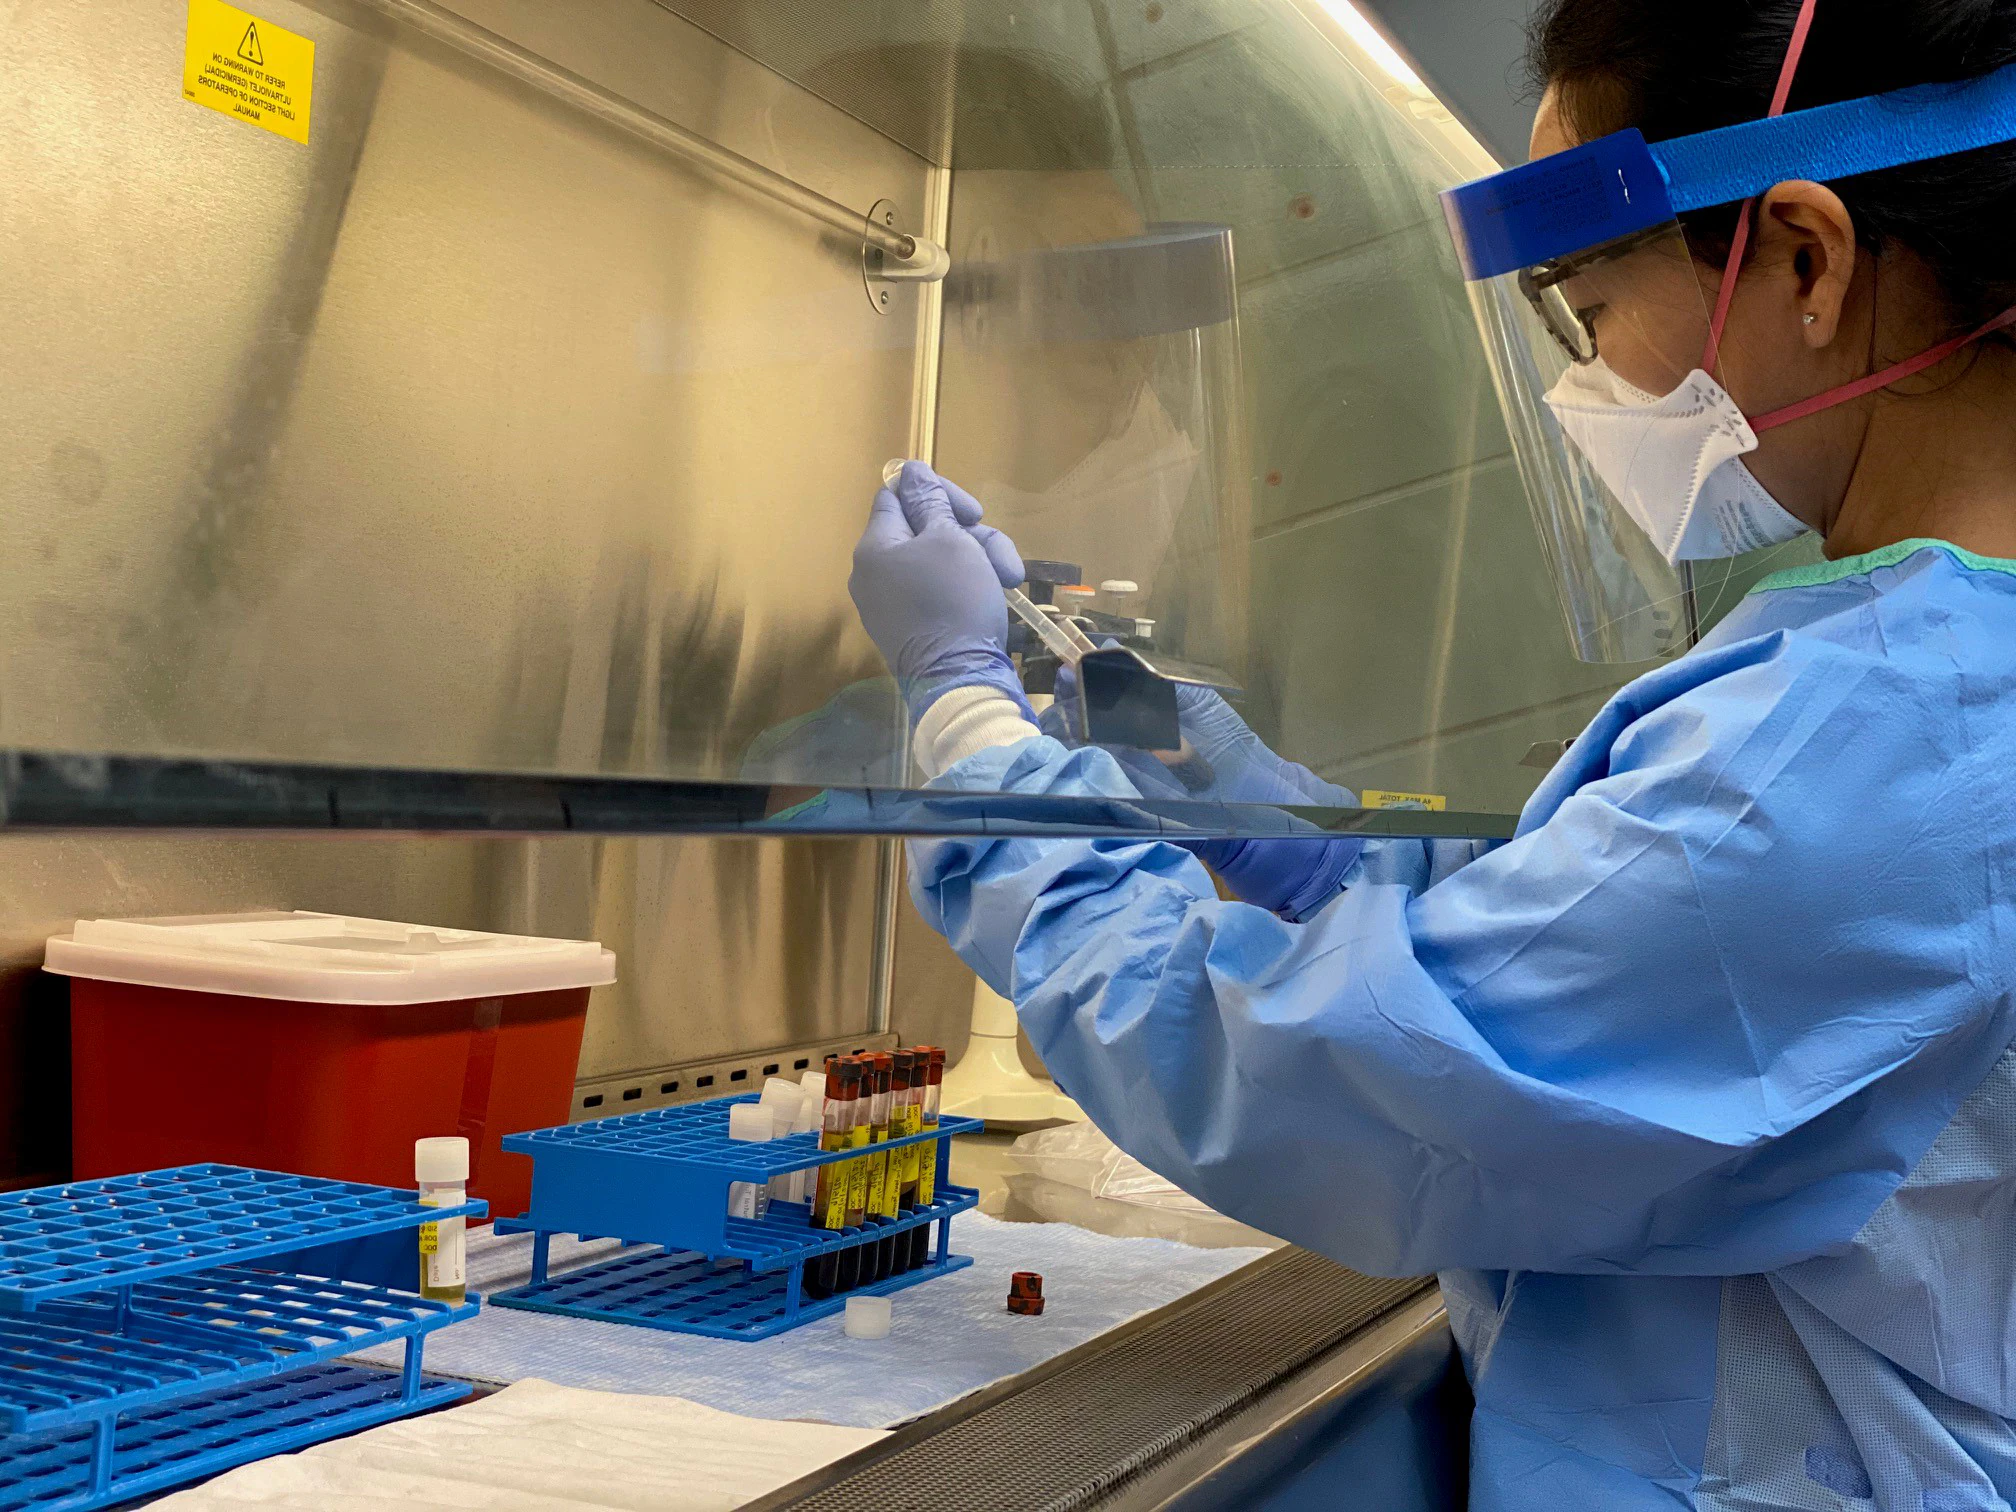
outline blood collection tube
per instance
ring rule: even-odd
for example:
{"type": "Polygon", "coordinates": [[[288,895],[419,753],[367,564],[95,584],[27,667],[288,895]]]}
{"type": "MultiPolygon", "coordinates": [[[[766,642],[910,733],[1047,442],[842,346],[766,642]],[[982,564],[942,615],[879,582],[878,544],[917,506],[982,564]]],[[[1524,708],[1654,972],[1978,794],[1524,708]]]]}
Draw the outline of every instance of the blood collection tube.
{"type": "MultiPolygon", "coordinates": [[[[856,1094],[852,1108],[853,1122],[849,1148],[865,1151],[869,1145],[872,1129],[872,1064],[864,1057],[849,1057],[842,1065],[852,1065],[856,1094]]],[[[848,1174],[846,1205],[846,1226],[855,1229],[863,1228],[866,1222],[869,1161],[865,1154],[847,1162],[848,1174]]],[[[864,1256],[861,1245],[854,1245],[840,1252],[839,1288],[846,1290],[862,1284],[864,1256]]]]}
{"type": "MultiPolygon", "coordinates": [[[[945,1051],[938,1047],[918,1047],[918,1054],[927,1061],[922,1112],[922,1130],[928,1134],[935,1133],[940,1124],[945,1051]]],[[[920,1169],[916,1202],[918,1207],[928,1207],[935,1203],[937,1186],[939,1143],[935,1138],[920,1144],[920,1169]]],[[[909,1233],[910,1246],[907,1269],[912,1269],[929,1263],[932,1224],[926,1223],[917,1227],[909,1233]]]]}
{"type": "MultiPolygon", "coordinates": [[[[828,1061],[820,1141],[821,1152],[835,1152],[850,1149],[860,1080],[859,1067],[828,1061]]],[[[850,1179],[849,1162],[832,1161],[818,1166],[811,1218],[814,1227],[836,1231],[845,1226],[850,1179]]],[[[839,1254],[825,1254],[814,1259],[804,1268],[803,1289],[806,1295],[815,1299],[831,1295],[839,1285],[839,1254]]]]}
{"type": "MultiPolygon", "coordinates": [[[[928,1056],[920,1057],[913,1051],[911,1055],[911,1075],[904,1095],[901,1121],[905,1135],[916,1135],[922,1132],[922,1115],[928,1071],[928,1056]]],[[[904,1148],[905,1158],[902,1171],[902,1185],[899,1203],[902,1208],[910,1209],[916,1206],[921,1167],[922,1145],[914,1143],[904,1148]]]]}
{"type": "MultiPolygon", "coordinates": [[[[897,1052],[895,1100],[892,1121],[901,1138],[920,1133],[922,1079],[919,1074],[919,1058],[912,1049],[897,1052]]],[[[896,1208],[899,1216],[906,1216],[914,1206],[919,1160],[919,1146],[910,1143],[896,1152],[898,1158],[892,1175],[896,1186],[896,1208]]],[[[898,1271],[909,1269],[909,1237],[906,1231],[900,1253],[892,1255],[892,1268],[898,1271]]]]}
{"type": "MultiPolygon", "coordinates": [[[[891,1138],[900,1137],[903,1132],[904,1097],[909,1075],[907,1052],[898,1052],[877,1054],[878,1074],[889,1086],[891,1138]]],[[[907,1151],[897,1150],[890,1153],[886,1182],[877,1211],[880,1217],[893,1221],[899,1214],[902,1161],[907,1151]]],[[[896,1274],[904,1268],[906,1236],[889,1235],[878,1244],[877,1270],[881,1276],[896,1274]]]]}
{"type": "MultiPolygon", "coordinates": [[[[872,1086],[869,1170],[866,1211],[869,1217],[893,1216],[893,1190],[892,1154],[884,1147],[891,1136],[892,1087],[890,1057],[882,1052],[866,1056],[870,1068],[864,1084],[872,1086]]],[[[862,1248],[862,1284],[884,1279],[889,1273],[889,1255],[886,1240],[862,1248]]]]}

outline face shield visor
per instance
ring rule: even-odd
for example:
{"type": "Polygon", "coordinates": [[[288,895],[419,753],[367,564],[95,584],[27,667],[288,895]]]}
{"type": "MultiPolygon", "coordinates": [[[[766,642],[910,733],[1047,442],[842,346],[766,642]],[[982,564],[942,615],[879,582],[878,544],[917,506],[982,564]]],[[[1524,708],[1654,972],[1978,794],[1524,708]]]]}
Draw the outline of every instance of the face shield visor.
{"type": "Polygon", "coordinates": [[[1833,180],[2016,139],[2016,66],[1965,84],[1931,86],[1780,115],[1654,145],[1631,129],[1451,190],[1443,198],[1516,457],[1574,649],[1587,662],[1631,662],[1675,655],[1692,643],[1694,618],[1685,562],[1740,554],[1804,532],[1743,465],[1762,432],[1898,382],[2016,319],[2016,312],[1890,369],[1767,416],[1745,417],[1721,381],[1717,314],[1741,269],[1742,236],[1727,265],[1690,247],[1680,217],[1693,210],[1747,201],[1788,180],[1833,180]]]}
{"type": "Polygon", "coordinates": [[[1657,420],[1669,407],[1696,413],[1702,400],[1693,381],[1708,346],[1712,298],[1641,140],[1638,168],[1651,171],[1650,183],[1636,193],[1614,138],[1452,192],[1450,213],[1465,259],[1469,293],[1536,526],[1576,654],[1589,662],[1638,662],[1675,655],[1689,644],[1689,607],[1681,573],[1658,548],[1643,502],[1681,467],[1689,478],[1745,451],[1741,414],[1710,454],[1689,457],[1689,428],[1657,420]],[[1543,235],[1523,235],[1528,204],[1547,204],[1555,212],[1543,235]],[[1627,430],[1616,422],[1627,411],[1639,412],[1627,430]]]}

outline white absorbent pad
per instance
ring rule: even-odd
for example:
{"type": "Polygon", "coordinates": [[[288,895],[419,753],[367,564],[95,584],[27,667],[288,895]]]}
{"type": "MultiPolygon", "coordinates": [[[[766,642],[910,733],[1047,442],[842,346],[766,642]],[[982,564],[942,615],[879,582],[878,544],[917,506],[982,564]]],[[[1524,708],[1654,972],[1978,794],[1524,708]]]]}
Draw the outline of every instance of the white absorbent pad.
{"type": "MultiPolygon", "coordinates": [[[[427,1373],[493,1384],[534,1378],[598,1390],[666,1394],[746,1416],[826,1422],[864,1428],[893,1426],[1074,1348],[1140,1314],[1164,1306],[1268,1253],[1260,1248],[1201,1249],[1162,1239],[1105,1237],[1071,1225],[1011,1223],[968,1212],[952,1223],[953,1252],[973,1256],[974,1266],[893,1293],[893,1332],[883,1341],[847,1340],[840,1315],[822,1318],[769,1339],[749,1343],[486,1305],[478,1317],[429,1335],[423,1359],[427,1373]],[[1026,1270],[1044,1275],[1046,1311],[1035,1318],[1009,1314],[1005,1307],[1011,1273],[1026,1270]]],[[[488,1293],[523,1282],[529,1274],[530,1236],[471,1237],[470,1284],[488,1293]]],[[[620,1252],[613,1243],[581,1247],[554,1241],[554,1272],[620,1252]]],[[[402,1344],[362,1351],[356,1359],[396,1366],[402,1344]]]]}
{"type": "Polygon", "coordinates": [[[278,1512],[418,1512],[422,1509],[481,1509],[485,1512],[586,1512],[595,1508],[628,1512],[728,1512],[883,1437],[878,1431],[744,1418],[676,1398],[595,1392],[528,1380],[456,1408],[379,1427],[346,1439],[247,1465],[154,1505],[177,1512],[227,1512],[255,1508],[278,1512]]]}

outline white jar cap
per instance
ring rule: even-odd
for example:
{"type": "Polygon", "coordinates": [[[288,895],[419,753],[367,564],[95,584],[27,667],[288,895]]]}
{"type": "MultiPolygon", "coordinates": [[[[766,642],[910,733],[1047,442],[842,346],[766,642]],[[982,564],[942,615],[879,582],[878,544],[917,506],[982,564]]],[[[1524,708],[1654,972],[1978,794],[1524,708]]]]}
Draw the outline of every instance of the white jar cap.
{"type": "Polygon", "coordinates": [[[415,1163],[416,1181],[437,1183],[467,1181],[470,1168],[469,1141],[465,1136],[421,1138],[415,1142],[415,1163]]]}
{"type": "Polygon", "coordinates": [[[1099,592],[1110,595],[1130,595],[1139,592],[1138,583],[1131,580],[1114,579],[1102,581],[1099,585],[1099,592]]]}
{"type": "Polygon", "coordinates": [[[773,1077],[765,1080],[760,1097],[761,1105],[772,1110],[773,1120],[779,1131],[788,1131],[797,1118],[803,1095],[801,1088],[795,1083],[781,1078],[773,1077]]]}
{"type": "Polygon", "coordinates": [[[885,1340],[891,1332],[893,1313],[892,1300],[885,1296],[854,1296],[847,1299],[845,1307],[844,1331],[847,1338],[865,1340],[885,1340]]]}
{"type": "Polygon", "coordinates": [[[758,1103],[740,1103],[730,1106],[728,1136],[732,1141],[751,1142],[768,1142],[775,1135],[772,1111],[758,1103]]]}

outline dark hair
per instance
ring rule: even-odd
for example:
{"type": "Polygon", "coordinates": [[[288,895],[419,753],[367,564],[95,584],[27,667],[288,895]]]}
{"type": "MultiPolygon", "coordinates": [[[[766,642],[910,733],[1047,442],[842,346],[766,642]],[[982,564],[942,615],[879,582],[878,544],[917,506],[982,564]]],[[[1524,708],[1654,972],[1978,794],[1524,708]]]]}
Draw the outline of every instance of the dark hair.
{"type": "MultiPolygon", "coordinates": [[[[1582,140],[1634,126],[1654,141],[1726,126],[1766,114],[1800,9],[1799,0],[1634,0],[1544,0],[1530,27],[1529,60],[1537,84],[1558,84],[1567,125],[1582,140]]],[[[1936,275],[1956,326],[1973,327],[2016,304],[2016,144],[2006,144],[1833,182],[1855,220],[1862,243],[1875,252],[1899,244],[1922,257],[1936,275]]],[[[2016,62],[2016,0],[1821,0],[1787,108],[1794,110],[1924,84],[1961,82],[2016,62]]],[[[1726,259],[1738,209],[1727,205],[1684,216],[1692,245],[1726,259]]]]}

